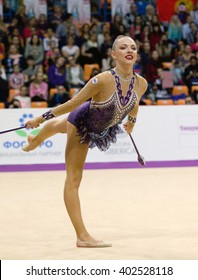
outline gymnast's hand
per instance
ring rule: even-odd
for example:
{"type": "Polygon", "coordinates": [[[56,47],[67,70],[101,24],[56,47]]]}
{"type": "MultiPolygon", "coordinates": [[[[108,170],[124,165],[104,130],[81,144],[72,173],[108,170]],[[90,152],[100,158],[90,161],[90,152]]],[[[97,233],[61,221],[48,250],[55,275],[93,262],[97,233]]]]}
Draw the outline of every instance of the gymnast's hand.
{"type": "Polygon", "coordinates": [[[26,128],[33,128],[31,129],[36,128],[45,120],[42,118],[42,117],[41,115],[41,117],[37,117],[32,120],[27,121],[25,124],[26,128]]]}
{"type": "Polygon", "coordinates": [[[134,126],[134,125],[135,124],[129,121],[128,120],[126,123],[125,122],[123,126],[125,130],[129,135],[132,131],[134,126]]]}

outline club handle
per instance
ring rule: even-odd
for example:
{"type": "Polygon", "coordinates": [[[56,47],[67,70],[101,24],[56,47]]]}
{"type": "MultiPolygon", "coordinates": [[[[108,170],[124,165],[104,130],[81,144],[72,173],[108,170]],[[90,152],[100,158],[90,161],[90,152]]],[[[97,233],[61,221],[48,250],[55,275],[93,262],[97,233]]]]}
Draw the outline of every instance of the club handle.
{"type": "Polygon", "coordinates": [[[129,134],[131,140],[135,149],[138,156],[138,161],[140,165],[144,166],[146,163],[143,156],[141,156],[139,152],[135,143],[131,134],[129,134]]]}
{"type": "Polygon", "coordinates": [[[21,129],[26,128],[26,126],[21,126],[19,127],[18,127],[6,130],[2,131],[0,131],[0,134],[2,134],[10,132],[21,129]]]}

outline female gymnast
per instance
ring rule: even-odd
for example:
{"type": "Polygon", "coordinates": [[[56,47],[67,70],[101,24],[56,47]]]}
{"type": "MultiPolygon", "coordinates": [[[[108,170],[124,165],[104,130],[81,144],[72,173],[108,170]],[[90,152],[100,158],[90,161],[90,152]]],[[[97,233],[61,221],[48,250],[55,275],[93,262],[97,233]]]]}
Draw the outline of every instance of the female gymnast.
{"type": "Polygon", "coordinates": [[[88,83],[81,89],[79,93],[70,100],[63,104],[53,108],[42,115],[26,122],[26,128],[35,128],[45,121],[51,119],[41,130],[37,136],[33,136],[29,135],[27,144],[23,148],[24,151],[28,152],[36,148],[47,138],[57,133],[67,133],[67,141],[65,158],[67,171],[64,190],[64,199],[66,208],[75,230],[77,239],[76,246],[81,247],[97,248],[102,247],[111,247],[111,245],[100,240],[94,239],[88,232],[84,224],[82,217],[78,191],[82,177],[83,169],[88,149],[96,146],[102,151],[107,150],[111,143],[116,143],[116,134],[123,132],[119,125],[124,118],[128,115],[128,119],[123,125],[126,132],[131,133],[135,124],[140,100],[147,88],[147,81],[142,77],[134,73],[133,66],[137,58],[137,45],[131,37],[120,35],[115,40],[112,46],[112,56],[116,63],[116,68],[101,73],[90,79],[88,83]],[[67,119],[52,119],[68,112],[70,112],[67,119]]]}

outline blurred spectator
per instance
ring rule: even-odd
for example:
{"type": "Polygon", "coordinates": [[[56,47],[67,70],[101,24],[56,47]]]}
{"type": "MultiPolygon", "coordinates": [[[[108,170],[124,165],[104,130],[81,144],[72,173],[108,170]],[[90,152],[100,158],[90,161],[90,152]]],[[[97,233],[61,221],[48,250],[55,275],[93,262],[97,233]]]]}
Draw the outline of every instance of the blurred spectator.
{"type": "Polygon", "coordinates": [[[56,90],[57,88],[57,92],[54,94],[49,102],[49,107],[52,107],[57,106],[66,102],[69,100],[70,100],[70,98],[69,94],[66,90],[64,86],[65,85],[57,85],[56,90]]]}
{"type": "Polygon", "coordinates": [[[149,42],[147,41],[143,43],[143,47],[140,50],[141,61],[143,68],[142,67],[143,75],[146,74],[146,69],[151,57],[151,46],[149,42]]]}
{"type": "Polygon", "coordinates": [[[32,36],[30,40],[26,45],[25,50],[25,58],[26,58],[31,55],[32,56],[34,60],[34,64],[41,64],[43,62],[44,58],[44,51],[42,43],[40,38],[36,34],[32,36]]]}
{"type": "Polygon", "coordinates": [[[127,30],[124,24],[120,24],[119,27],[118,32],[119,30],[119,35],[126,35],[127,31],[127,30]]]}
{"type": "Polygon", "coordinates": [[[178,55],[177,59],[180,64],[180,68],[181,67],[183,71],[185,67],[190,63],[190,59],[192,55],[193,55],[192,50],[190,45],[185,45],[183,53],[179,56],[178,55]]]}
{"type": "Polygon", "coordinates": [[[66,83],[66,73],[65,62],[65,58],[61,56],[62,57],[57,58],[55,63],[50,66],[48,70],[49,87],[51,88],[55,88],[58,85],[65,85],[66,83]]]}
{"type": "Polygon", "coordinates": [[[162,33],[166,32],[165,31],[165,28],[162,22],[161,23],[157,14],[154,14],[152,17],[150,24],[151,30],[153,30],[153,26],[158,25],[161,32],[162,33]]]}
{"type": "Polygon", "coordinates": [[[17,109],[21,108],[21,104],[19,100],[15,99],[13,99],[9,104],[8,108],[11,109],[17,109]]]}
{"type": "Polygon", "coordinates": [[[185,24],[187,20],[187,18],[189,14],[187,11],[187,8],[185,2],[181,2],[178,6],[177,13],[178,17],[183,25],[184,24],[185,24]]]}
{"type": "Polygon", "coordinates": [[[144,16],[143,15],[144,24],[149,25],[150,25],[151,20],[152,22],[152,18],[156,13],[155,14],[155,9],[153,5],[148,4],[146,7],[146,12],[144,16]]]}
{"type": "Polygon", "coordinates": [[[14,99],[19,101],[21,106],[21,108],[30,108],[31,106],[31,99],[28,92],[28,87],[24,86],[23,85],[20,89],[20,91],[18,95],[14,97],[14,99]]]}
{"type": "Polygon", "coordinates": [[[152,103],[153,106],[157,100],[156,96],[158,91],[158,87],[156,83],[154,83],[150,86],[149,86],[144,96],[146,99],[150,99],[152,103]]]}
{"type": "MultiPolygon", "coordinates": [[[[13,35],[9,38],[10,44],[15,45],[17,49],[18,49],[20,53],[23,53],[24,51],[24,42],[22,38],[21,39],[20,35],[13,35]]],[[[15,32],[15,28],[13,31],[15,32]]]]}
{"type": "Polygon", "coordinates": [[[91,31],[93,26],[94,26],[94,29],[97,35],[100,33],[101,33],[102,29],[102,25],[104,24],[102,24],[100,16],[92,14],[91,17],[91,31]]]}
{"type": "Polygon", "coordinates": [[[77,45],[80,47],[82,46],[82,44],[88,40],[90,36],[90,27],[88,23],[84,23],[80,29],[80,32],[77,45]]]}
{"type": "Polygon", "coordinates": [[[157,79],[158,75],[157,70],[160,68],[162,68],[162,63],[158,53],[155,49],[153,52],[152,50],[151,57],[148,64],[146,66],[146,74],[145,72],[147,81],[149,84],[155,83],[153,82],[157,79]]]}
{"type": "Polygon", "coordinates": [[[191,91],[192,84],[193,85],[198,85],[198,61],[197,57],[193,55],[193,57],[192,55],[190,59],[190,63],[185,69],[183,77],[184,75],[184,81],[188,87],[190,93],[191,91]]]}
{"type": "Polygon", "coordinates": [[[182,25],[182,38],[185,40],[187,40],[187,37],[191,30],[190,28],[190,24],[192,21],[192,19],[190,15],[188,15],[186,19],[186,23],[182,25]]]}
{"type": "Polygon", "coordinates": [[[25,81],[24,80],[24,76],[22,72],[20,72],[20,69],[18,64],[15,64],[13,67],[13,73],[9,76],[8,80],[9,84],[9,87],[13,89],[19,89],[23,86],[25,81]]]}
{"type": "Polygon", "coordinates": [[[55,30],[56,36],[56,37],[60,39],[62,37],[66,38],[66,34],[68,31],[68,27],[72,25],[76,26],[73,23],[73,17],[71,13],[68,13],[64,16],[63,21],[59,22],[59,23],[56,28],[55,30]]]}
{"type": "Polygon", "coordinates": [[[35,34],[39,36],[40,34],[39,30],[37,28],[37,22],[35,17],[33,17],[29,19],[23,30],[23,35],[25,42],[25,43],[29,42],[30,38],[34,35],[35,35],[35,34]]]}
{"type": "Polygon", "coordinates": [[[6,74],[9,75],[13,73],[13,67],[15,64],[19,64],[20,70],[21,72],[24,68],[24,58],[22,54],[20,53],[15,45],[10,45],[8,52],[8,56],[3,60],[3,65],[4,65],[6,70],[6,74]]]}
{"type": "Polygon", "coordinates": [[[184,40],[180,40],[177,45],[173,50],[173,58],[176,59],[184,53],[185,47],[185,42],[184,40]]]}
{"type": "Polygon", "coordinates": [[[5,105],[5,107],[8,99],[9,94],[9,90],[8,81],[3,78],[2,75],[2,71],[0,68],[0,90],[1,88],[0,93],[0,102],[3,102],[5,105]]]}
{"type": "Polygon", "coordinates": [[[46,31],[47,29],[48,31],[49,26],[48,19],[47,21],[47,16],[45,14],[41,13],[37,21],[37,27],[39,31],[40,29],[40,33],[42,36],[42,38],[44,38],[46,31]]]}
{"type": "Polygon", "coordinates": [[[20,26],[19,28],[19,22],[17,17],[15,16],[10,22],[7,28],[8,30],[9,35],[10,37],[13,33],[13,30],[16,29],[18,30],[18,32],[23,39],[23,28],[20,26]]]}
{"type": "Polygon", "coordinates": [[[119,27],[122,23],[123,25],[123,20],[121,15],[119,14],[115,14],[111,23],[110,24],[110,33],[113,41],[119,34],[120,36],[120,32],[119,27]]]}
{"type": "Polygon", "coordinates": [[[156,49],[156,45],[159,44],[162,34],[161,29],[160,31],[160,26],[157,24],[153,24],[151,33],[150,34],[149,39],[150,37],[151,50],[155,50],[156,49]]]}
{"type": "Polygon", "coordinates": [[[154,82],[153,87],[154,91],[156,90],[155,98],[156,100],[161,99],[170,99],[172,97],[168,90],[165,87],[164,89],[163,83],[164,77],[163,70],[162,68],[158,68],[157,71],[158,76],[156,80],[154,82]],[[157,87],[157,91],[156,89],[157,87]]]}
{"type": "Polygon", "coordinates": [[[194,52],[198,52],[198,32],[197,30],[195,34],[195,38],[194,43],[193,41],[190,45],[193,53],[194,52]]]}
{"type": "Polygon", "coordinates": [[[141,32],[143,25],[143,21],[142,23],[141,15],[140,17],[139,15],[135,17],[135,20],[133,25],[131,26],[130,30],[130,34],[133,39],[134,37],[134,41],[135,40],[141,41],[141,32]]]}
{"type": "Polygon", "coordinates": [[[37,74],[38,69],[38,65],[36,65],[34,64],[34,60],[33,56],[29,55],[26,59],[26,66],[23,72],[24,77],[25,81],[25,84],[28,85],[29,85],[30,81],[31,83],[35,77],[36,72],[37,74]]]}
{"type": "Polygon", "coordinates": [[[69,60],[69,65],[67,65],[66,72],[66,80],[70,88],[76,88],[80,89],[84,86],[85,82],[84,77],[84,71],[81,65],[80,64],[76,64],[76,60],[72,57],[70,57],[69,60]]]}
{"type": "Polygon", "coordinates": [[[75,61],[77,61],[79,57],[80,53],[80,48],[75,44],[73,36],[69,36],[68,38],[67,36],[67,44],[64,46],[63,46],[61,50],[62,54],[66,60],[68,64],[69,61],[69,58],[72,57],[73,57],[75,61]]]}
{"type": "Polygon", "coordinates": [[[58,25],[62,23],[64,19],[64,12],[61,6],[55,4],[53,7],[53,10],[50,16],[49,15],[49,20],[50,26],[53,30],[55,32],[58,25]]]}
{"type": "Polygon", "coordinates": [[[59,47],[59,42],[57,38],[56,38],[54,33],[52,29],[50,28],[48,28],[46,32],[45,36],[43,40],[43,47],[45,52],[50,50],[50,42],[53,42],[51,41],[55,42],[56,47],[59,47]]]}
{"type": "MultiPolygon", "coordinates": [[[[79,34],[78,30],[75,25],[71,24],[68,26],[68,27],[66,35],[66,38],[72,36],[74,39],[75,45],[76,43],[79,47],[78,41],[79,43],[79,34]]],[[[65,41],[64,42],[65,44],[65,41]]]]}
{"type": "Polygon", "coordinates": [[[174,85],[182,85],[184,84],[183,79],[183,69],[182,69],[178,60],[175,60],[173,64],[173,65],[170,70],[173,75],[173,81],[174,85]]]}
{"type": "Polygon", "coordinates": [[[30,94],[31,101],[47,101],[48,99],[48,85],[47,83],[43,81],[43,74],[41,72],[37,72],[34,79],[30,84],[29,91],[29,96],[30,94]]]}
{"type": "Polygon", "coordinates": [[[111,53],[112,49],[110,48],[109,47],[106,51],[105,57],[102,59],[102,63],[101,70],[102,72],[110,69],[111,67],[111,62],[112,58],[111,53]]]}
{"type": "Polygon", "coordinates": [[[137,7],[135,2],[133,3],[131,3],[130,10],[128,13],[127,12],[123,20],[123,21],[128,31],[130,31],[130,28],[133,24],[134,26],[135,18],[138,14],[137,11],[137,7]]]}
{"type": "MultiPolygon", "coordinates": [[[[73,20],[72,14],[67,14],[65,17],[63,22],[57,25],[55,32],[55,35],[57,39],[58,37],[60,48],[64,44],[66,40],[67,34],[70,34],[70,30],[69,30],[72,25],[73,28],[72,33],[71,35],[75,37],[77,33],[77,31],[75,25],[72,24],[72,18],[73,20]]],[[[75,39],[76,41],[76,38],[75,39]]]]}
{"type": "Polygon", "coordinates": [[[171,58],[172,52],[172,45],[169,41],[166,34],[163,34],[161,37],[161,38],[160,42],[156,44],[156,50],[158,51],[159,55],[162,60],[162,61],[166,62],[164,61],[171,61],[172,57],[171,58]]]}
{"type": "Polygon", "coordinates": [[[141,36],[141,42],[145,42],[148,41],[150,42],[150,26],[149,25],[145,25],[142,27],[141,36]]]}
{"type": "Polygon", "coordinates": [[[101,32],[98,33],[97,38],[99,49],[100,49],[102,44],[104,43],[105,37],[106,32],[110,32],[108,25],[105,23],[104,22],[101,26],[101,32]]]}
{"type": "Polygon", "coordinates": [[[47,68],[48,70],[48,67],[54,63],[55,63],[56,59],[61,56],[61,54],[60,49],[56,47],[56,43],[53,41],[51,41],[50,44],[50,50],[45,53],[45,65],[47,68]]]}
{"type": "Polygon", "coordinates": [[[169,24],[168,29],[168,38],[171,42],[173,46],[176,46],[177,42],[181,40],[182,36],[182,25],[177,15],[173,15],[169,24]]]}
{"type": "Polygon", "coordinates": [[[187,39],[186,37],[188,44],[190,44],[195,41],[195,35],[197,31],[197,27],[195,23],[194,22],[190,22],[190,31],[187,35],[187,39]]]}
{"type": "Polygon", "coordinates": [[[23,30],[28,23],[28,17],[26,13],[26,9],[25,5],[20,5],[19,4],[18,9],[16,13],[17,25],[19,27],[20,31],[24,31],[23,30]]]}
{"type": "Polygon", "coordinates": [[[192,11],[190,13],[191,16],[194,22],[195,22],[198,28],[198,1],[196,1],[194,5],[194,7],[192,11]]]}
{"type": "Polygon", "coordinates": [[[107,50],[112,47],[112,39],[109,32],[105,32],[104,35],[104,41],[101,45],[100,49],[101,57],[105,57],[107,50]]]}
{"type": "Polygon", "coordinates": [[[3,10],[2,8],[3,12],[3,18],[5,23],[10,23],[11,19],[13,18],[15,14],[14,10],[10,7],[10,4],[8,0],[4,0],[3,2],[2,0],[3,6],[3,10]]]}
{"type": "Polygon", "coordinates": [[[101,57],[98,45],[97,39],[97,35],[93,33],[92,33],[87,41],[83,43],[82,48],[81,46],[81,51],[80,62],[83,67],[84,65],[85,64],[92,64],[96,63],[100,65],[101,65],[101,57]]]}

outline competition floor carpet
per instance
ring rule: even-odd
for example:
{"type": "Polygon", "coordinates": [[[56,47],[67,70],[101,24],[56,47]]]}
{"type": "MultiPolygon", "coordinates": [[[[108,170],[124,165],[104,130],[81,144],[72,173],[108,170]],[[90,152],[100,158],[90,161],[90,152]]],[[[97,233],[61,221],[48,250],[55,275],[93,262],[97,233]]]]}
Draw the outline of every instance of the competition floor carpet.
{"type": "Polygon", "coordinates": [[[75,247],[75,234],[65,209],[63,201],[63,188],[65,176],[65,171],[35,172],[14,172],[0,173],[0,259],[15,260],[41,260],[78,260],[82,259],[143,260],[198,260],[198,168],[193,166],[188,168],[167,168],[92,170],[85,170],[80,192],[83,216],[86,225],[90,233],[95,237],[112,243],[113,248],[85,249],[75,247]]]}

